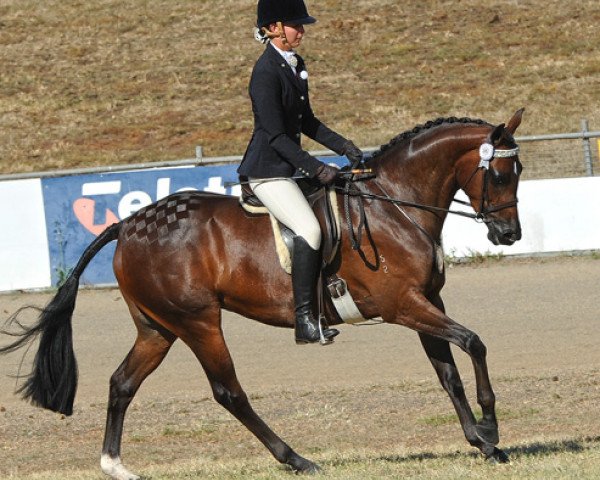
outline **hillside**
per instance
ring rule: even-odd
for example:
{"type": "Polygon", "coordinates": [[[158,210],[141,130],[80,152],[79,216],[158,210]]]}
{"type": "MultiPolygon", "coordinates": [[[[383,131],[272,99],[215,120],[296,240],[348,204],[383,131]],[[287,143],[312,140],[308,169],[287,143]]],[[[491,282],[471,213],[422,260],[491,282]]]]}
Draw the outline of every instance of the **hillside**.
{"type": "MultiPolygon", "coordinates": [[[[263,47],[251,38],[256,6],[255,0],[152,0],[62,0],[2,0],[0,4],[0,173],[193,158],[196,145],[202,145],[205,156],[241,155],[251,134],[252,122],[247,85],[252,66],[263,47]]],[[[440,1],[355,0],[351,1],[309,0],[306,5],[319,22],[309,27],[301,51],[309,66],[313,109],[322,120],[363,147],[376,146],[419,123],[442,116],[467,116],[499,123],[507,120],[517,108],[527,107],[520,134],[578,131],[582,117],[589,120],[591,129],[600,130],[600,3],[596,0],[573,2],[554,0],[503,1],[482,0],[440,1]]],[[[307,149],[318,146],[306,141],[307,149]]]]}

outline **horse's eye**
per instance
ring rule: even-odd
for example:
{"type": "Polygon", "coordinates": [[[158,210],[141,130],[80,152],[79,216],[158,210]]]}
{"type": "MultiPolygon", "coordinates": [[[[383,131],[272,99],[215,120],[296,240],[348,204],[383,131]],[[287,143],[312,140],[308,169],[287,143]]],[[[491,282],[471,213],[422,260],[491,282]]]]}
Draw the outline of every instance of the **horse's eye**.
{"type": "Polygon", "coordinates": [[[499,172],[496,170],[492,169],[491,172],[492,176],[491,174],[492,183],[495,185],[505,185],[510,183],[511,174],[507,173],[499,172]]]}

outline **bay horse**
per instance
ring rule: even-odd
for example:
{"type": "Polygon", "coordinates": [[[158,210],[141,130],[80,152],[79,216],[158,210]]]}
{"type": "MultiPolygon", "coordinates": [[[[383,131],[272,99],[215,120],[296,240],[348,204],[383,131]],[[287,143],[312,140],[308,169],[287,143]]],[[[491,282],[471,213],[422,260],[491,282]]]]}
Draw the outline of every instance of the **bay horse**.
{"type": "MultiPolygon", "coordinates": [[[[178,337],[190,347],[206,373],[216,401],[247,427],[266,447],[278,461],[299,473],[319,472],[319,466],[301,456],[276,435],[253,410],[239,382],[221,328],[222,308],[273,326],[293,328],[293,305],[291,279],[278,264],[269,218],[246,215],[234,196],[187,192],[172,195],[107,228],[87,247],[77,264],[33,326],[25,327],[12,315],[4,332],[19,338],[0,350],[1,354],[13,351],[41,336],[32,372],[19,390],[33,404],[68,415],[72,414],[78,374],[72,343],[72,319],[80,276],[92,257],[110,241],[118,240],[113,262],[117,282],[137,328],[137,337],[131,350],[110,379],[106,426],[100,468],[113,479],[139,479],[122,464],[120,453],[124,419],[127,408],[144,379],[158,367],[178,337]]],[[[516,195],[521,167],[513,134],[521,122],[523,108],[506,123],[495,126],[483,121],[455,117],[428,122],[396,137],[364,163],[375,175],[359,184],[371,238],[379,253],[385,256],[385,271],[361,259],[345,234],[341,242],[339,275],[344,278],[363,318],[380,317],[385,322],[408,327],[417,332],[424,349],[456,411],[467,441],[491,461],[508,462],[508,457],[500,448],[494,396],[488,373],[485,345],[477,335],[447,316],[440,293],[446,279],[439,258],[442,228],[456,190],[463,189],[478,218],[485,223],[491,243],[510,245],[521,238],[516,195]],[[449,344],[456,345],[472,358],[478,400],[483,418],[476,420],[466,396],[449,344]]],[[[357,198],[352,197],[348,215],[355,223],[358,219],[357,198]]],[[[328,308],[329,324],[341,323],[338,315],[328,308]]]]}

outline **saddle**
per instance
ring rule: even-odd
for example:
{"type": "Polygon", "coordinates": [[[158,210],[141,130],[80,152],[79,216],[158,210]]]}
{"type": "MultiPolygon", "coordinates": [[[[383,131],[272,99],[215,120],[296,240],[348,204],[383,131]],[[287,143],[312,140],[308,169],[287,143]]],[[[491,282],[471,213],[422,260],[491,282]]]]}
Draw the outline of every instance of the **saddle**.
{"type": "MultiPolygon", "coordinates": [[[[321,250],[322,258],[322,269],[330,266],[335,260],[341,238],[341,228],[337,198],[333,189],[322,187],[315,187],[307,183],[303,185],[299,183],[320,225],[322,234],[321,250]]],[[[251,215],[260,215],[269,214],[273,228],[277,251],[282,268],[289,274],[291,273],[291,260],[293,253],[293,239],[295,235],[293,231],[275,219],[252,191],[248,183],[242,183],[240,202],[243,209],[251,215]]]]}
{"type": "MultiPolygon", "coordinates": [[[[322,259],[321,273],[318,284],[319,309],[323,312],[323,292],[330,299],[335,310],[340,319],[346,323],[355,324],[366,321],[358,309],[348,289],[345,281],[336,274],[340,265],[338,250],[341,240],[341,226],[339,208],[335,192],[331,187],[316,186],[311,183],[300,180],[299,185],[303,191],[321,227],[322,237],[321,247],[322,259]]],[[[252,191],[245,178],[240,177],[241,187],[240,205],[250,215],[262,215],[269,214],[275,239],[276,248],[280,263],[286,273],[291,274],[294,232],[274,218],[252,191]]]]}

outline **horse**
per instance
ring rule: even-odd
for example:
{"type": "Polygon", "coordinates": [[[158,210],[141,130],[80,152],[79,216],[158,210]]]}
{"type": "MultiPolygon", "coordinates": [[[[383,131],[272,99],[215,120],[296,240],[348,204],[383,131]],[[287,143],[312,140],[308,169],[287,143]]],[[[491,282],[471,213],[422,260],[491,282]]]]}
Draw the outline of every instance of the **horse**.
{"type": "MultiPolygon", "coordinates": [[[[238,380],[221,328],[221,310],[225,309],[272,326],[293,328],[293,302],[290,276],[280,267],[268,217],[247,215],[233,196],[184,191],[171,195],[108,227],[87,247],[73,270],[32,326],[22,325],[13,314],[4,332],[18,338],[0,349],[0,354],[14,351],[41,336],[32,371],[18,391],[32,404],[71,416],[78,376],[72,341],[72,320],[80,275],[97,252],[114,239],[117,243],[112,265],[119,287],[138,331],[133,347],[111,377],[101,464],[103,472],[115,479],[139,479],[121,461],[121,441],[126,410],[143,381],[158,367],[178,337],[192,350],[204,370],[215,399],[259,439],[277,460],[299,474],[319,472],[320,466],[296,453],[256,414],[238,380]]],[[[496,126],[481,120],[466,118],[438,118],[397,136],[363,162],[374,174],[360,182],[345,204],[347,217],[355,224],[364,215],[373,249],[358,255],[350,233],[341,236],[339,275],[345,279],[362,317],[404,326],[416,331],[424,350],[453,405],[468,443],[493,462],[509,462],[507,454],[497,447],[499,439],[494,396],[486,361],[486,347],[478,335],[447,316],[440,292],[446,280],[440,250],[442,228],[457,190],[464,190],[477,219],[486,225],[490,242],[509,246],[521,238],[516,192],[522,168],[513,134],[520,124],[524,108],[519,110],[507,122],[496,126]],[[449,345],[454,344],[471,357],[482,418],[477,421],[468,401],[449,345]],[[366,256],[385,255],[385,270],[366,256]]],[[[329,324],[342,323],[329,302],[325,302],[329,324]]],[[[336,194],[344,201],[344,188],[336,194]]]]}

